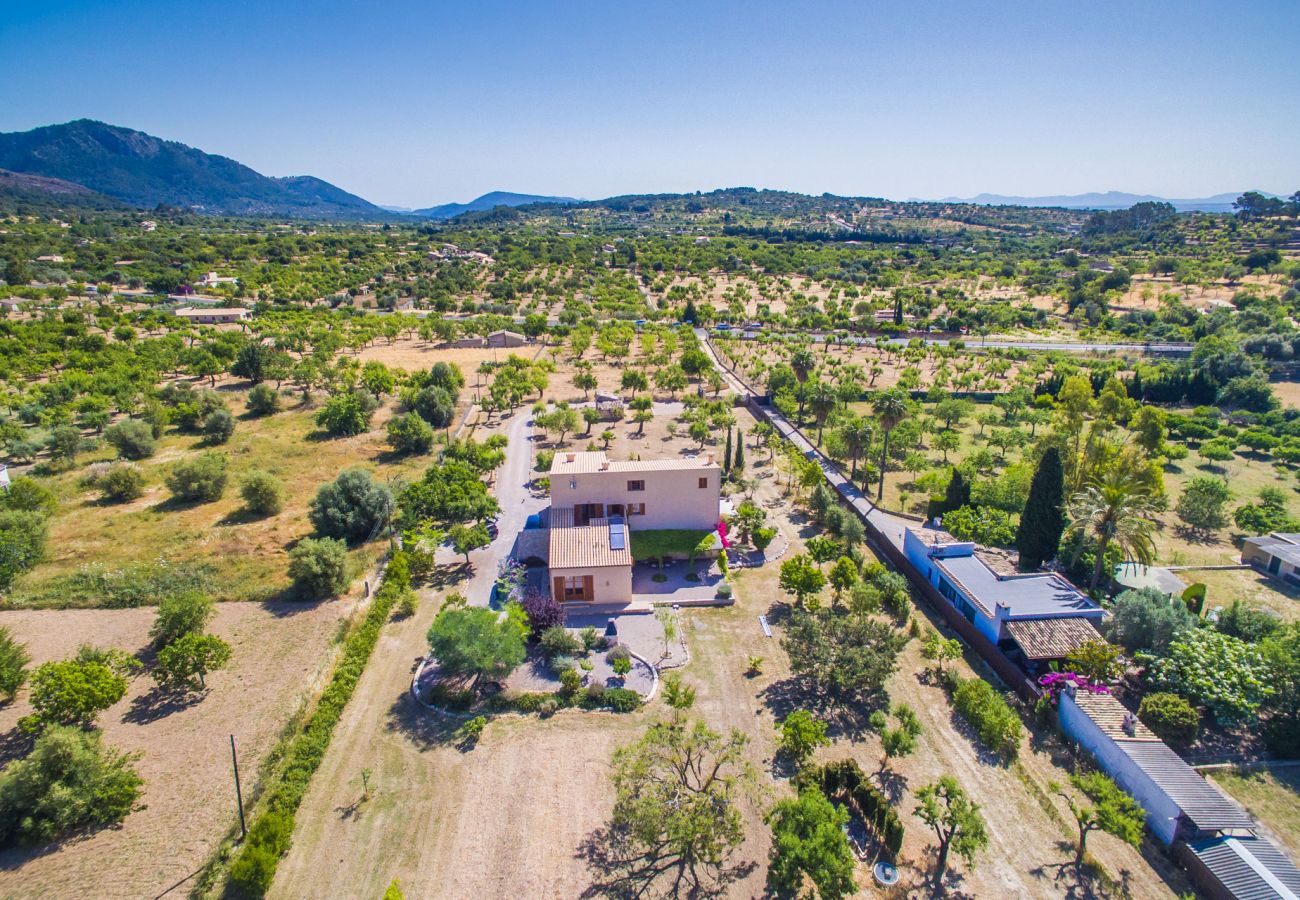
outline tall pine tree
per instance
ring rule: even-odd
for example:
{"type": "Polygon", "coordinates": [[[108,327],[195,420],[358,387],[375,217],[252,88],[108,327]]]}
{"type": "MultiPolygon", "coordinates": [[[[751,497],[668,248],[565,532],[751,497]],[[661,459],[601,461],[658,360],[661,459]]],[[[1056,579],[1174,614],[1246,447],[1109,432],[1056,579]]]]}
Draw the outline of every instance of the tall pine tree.
{"type": "Polygon", "coordinates": [[[1049,447],[1044,453],[1034,474],[1017,533],[1016,543],[1020,556],[1020,567],[1024,570],[1036,569],[1057,555],[1061,536],[1065,526],[1064,505],[1064,473],[1057,447],[1049,447]]]}
{"type": "Polygon", "coordinates": [[[744,444],[743,429],[738,428],[737,432],[735,449],[732,461],[732,469],[737,478],[742,477],[744,469],[744,444]]]}
{"type": "Polygon", "coordinates": [[[943,505],[943,514],[960,508],[969,505],[971,496],[971,487],[959,469],[953,467],[950,481],[946,490],[943,505]]]}
{"type": "Polygon", "coordinates": [[[722,468],[724,474],[729,473],[732,461],[732,433],[730,427],[728,431],[722,468]]]}

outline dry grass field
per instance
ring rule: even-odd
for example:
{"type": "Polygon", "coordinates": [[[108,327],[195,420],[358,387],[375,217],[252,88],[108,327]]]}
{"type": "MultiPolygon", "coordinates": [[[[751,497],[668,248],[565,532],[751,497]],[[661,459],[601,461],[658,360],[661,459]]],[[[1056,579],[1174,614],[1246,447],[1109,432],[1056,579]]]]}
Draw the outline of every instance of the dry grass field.
{"type": "MultiPolygon", "coordinates": [[[[221,603],[210,629],[233,645],[231,666],[208,677],[209,690],[197,702],[172,708],[158,705],[150,696],[154,681],[144,674],[133,679],[126,697],[98,718],[106,743],[117,749],[142,754],[137,766],[145,782],[141,809],[128,816],[122,825],[53,846],[12,849],[0,853],[0,896],[16,898],[74,897],[129,898],[154,897],[196,872],[237,819],[228,738],[233,733],[238,744],[245,797],[252,796],[259,767],[281,730],[328,673],[333,640],[342,619],[354,609],[354,598],[315,604],[221,603]]],[[[82,642],[137,653],[146,649],[153,608],[118,610],[53,610],[0,612],[0,622],[28,645],[34,665],[71,656],[82,642]]],[[[31,711],[24,691],[16,702],[0,708],[0,746],[8,759],[23,745],[14,723],[31,711]]]]}
{"type": "MultiPolygon", "coordinates": [[[[318,487],[353,465],[371,469],[380,480],[417,476],[429,462],[420,458],[392,459],[383,428],[394,407],[391,400],[375,414],[370,431],[352,438],[325,439],[315,435],[314,415],[319,405],[301,407],[297,397],[285,397],[286,410],[263,419],[243,417],[245,392],[232,385],[223,391],[239,421],[231,441],[218,448],[203,447],[198,436],[170,434],[159,441],[157,455],[139,463],[148,481],[145,495],[126,504],[109,504],[79,484],[85,465],[47,479],[60,498],[60,509],[51,522],[47,560],[20,578],[6,602],[9,607],[66,605],[65,579],[89,567],[108,571],[165,560],[178,567],[206,564],[214,567],[212,594],[218,600],[266,599],[288,587],[286,550],[311,531],[306,510],[318,487]],[[228,477],[224,496],[214,503],[173,504],[163,480],[171,464],[209,448],[227,455],[228,477]],[[258,520],[244,515],[238,486],[242,475],[257,468],[281,478],[286,488],[286,505],[280,514],[258,520]]],[[[379,552],[381,541],[353,551],[358,569],[370,564],[379,552]]],[[[112,458],[112,449],[104,449],[86,460],[112,458]]],[[[81,605],[95,605],[96,597],[75,600],[81,605]]]]}
{"type": "Polygon", "coordinates": [[[1271,830],[1273,834],[1293,856],[1300,855],[1300,766],[1291,765],[1249,770],[1217,770],[1209,773],[1209,778],[1245,806],[1249,811],[1271,830]]]}

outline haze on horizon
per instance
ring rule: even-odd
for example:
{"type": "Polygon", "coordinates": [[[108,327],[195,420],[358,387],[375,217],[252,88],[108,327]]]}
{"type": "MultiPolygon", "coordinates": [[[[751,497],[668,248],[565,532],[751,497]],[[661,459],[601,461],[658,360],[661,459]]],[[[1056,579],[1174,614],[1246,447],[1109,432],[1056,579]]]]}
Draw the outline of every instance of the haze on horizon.
{"type": "Polygon", "coordinates": [[[414,207],[468,200],[491,189],[582,197],[703,190],[737,185],[906,199],[980,194],[1051,195],[1116,190],[1184,198],[1251,189],[1291,193],[1300,167],[1300,81],[1289,72],[1300,33],[1300,5],[1287,0],[1152,2],[1138,6],[1106,0],[1081,8],[1010,0],[991,9],[975,3],[737,3],[660,5],[396,2],[381,6],[332,0],[306,5],[195,0],[182,6],[151,0],[6,0],[0,50],[8,71],[0,87],[0,131],[15,131],[85,117],[130,127],[234,158],[268,175],[313,174],[377,203],[414,207]]]}

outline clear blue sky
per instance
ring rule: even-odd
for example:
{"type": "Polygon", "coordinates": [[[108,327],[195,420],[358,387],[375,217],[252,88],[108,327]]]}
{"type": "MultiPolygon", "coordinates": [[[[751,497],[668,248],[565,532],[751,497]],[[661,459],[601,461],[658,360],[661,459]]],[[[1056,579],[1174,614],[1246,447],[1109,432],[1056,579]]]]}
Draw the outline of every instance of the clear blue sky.
{"type": "Polygon", "coordinates": [[[127,126],[233,157],[268,175],[313,174],[379,203],[419,206],[471,197],[495,189],[596,198],[621,193],[682,191],[740,185],[899,198],[997,193],[1031,195],[1115,189],[1181,198],[1254,188],[1289,194],[1300,182],[1300,1],[1125,0],[775,2],[496,2],[492,0],[283,3],[276,0],[0,0],[0,132],[87,117],[127,126]]]}

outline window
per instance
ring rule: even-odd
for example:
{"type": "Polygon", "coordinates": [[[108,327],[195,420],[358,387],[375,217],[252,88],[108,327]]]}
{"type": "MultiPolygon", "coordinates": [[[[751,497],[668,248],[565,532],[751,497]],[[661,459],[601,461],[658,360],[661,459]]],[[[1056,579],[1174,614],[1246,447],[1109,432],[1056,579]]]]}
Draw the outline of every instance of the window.
{"type": "Polygon", "coordinates": [[[707,489],[709,485],[709,480],[707,476],[703,477],[699,477],[698,486],[701,489],[707,489]]]}
{"type": "Polygon", "coordinates": [[[645,484],[644,480],[631,480],[627,482],[627,490],[630,492],[641,492],[645,491],[645,484]]]}
{"type": "Polygon", "coordinates": [[[645,515],[645,503],[629,503],[627,506],[627,516],[640,515],[645,515]]]}
{"type": "Polygon", "coordinates": [[[564,591],[565,599],[575,598],[580,599],[584,597],[585,591],[584,576],[564,577],[564,591]]]}

